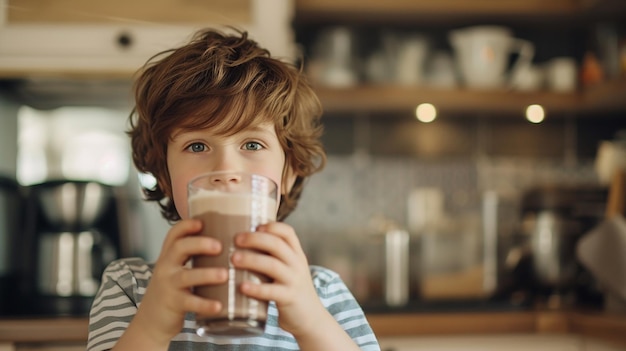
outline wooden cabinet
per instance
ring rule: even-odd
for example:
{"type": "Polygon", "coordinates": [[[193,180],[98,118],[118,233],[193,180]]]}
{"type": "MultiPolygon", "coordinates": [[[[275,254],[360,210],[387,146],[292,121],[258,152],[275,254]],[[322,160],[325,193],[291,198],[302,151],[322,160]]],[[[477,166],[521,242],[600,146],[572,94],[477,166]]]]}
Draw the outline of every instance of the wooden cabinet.
{"type": "Polygon", "coordinates": [[[50,1],[34,0],[7,0],[7,5],[0,7],[0,78],[16,78],[50,76],[57,77],[78,76],[92,78],[119,78],[130,79],[135,71],[150,57],[160,51],[179,46],[188,41],[196,30],[203,27],[214,27],[227,30],[226,25],[249,31],[250,36],[277,55],[292,59],[294,50],[291,23],[293,15],[293,0],[248,0],[188,1],[176,0],[150,1],[146,0],[130,1],[115,0],[102,2],[71,0],[50,1]]]}
{"type": "Polygon", "coordinates": [[[137,1],[113,0],[102,2],[71,0],[57,0],[53,2],[37,0],[7,0],[6,24],[58,23],[62,24],[75,23],[87,23],[91,24],[104,23],[119,23],[120,21],[168,24],[186,23],[187,24],[220,23],[226,20],[233,23],[250,23],[253,18],[251,0],[214,0],[209,2],[176,0],[152,1],[141,0],[137,1]]]}

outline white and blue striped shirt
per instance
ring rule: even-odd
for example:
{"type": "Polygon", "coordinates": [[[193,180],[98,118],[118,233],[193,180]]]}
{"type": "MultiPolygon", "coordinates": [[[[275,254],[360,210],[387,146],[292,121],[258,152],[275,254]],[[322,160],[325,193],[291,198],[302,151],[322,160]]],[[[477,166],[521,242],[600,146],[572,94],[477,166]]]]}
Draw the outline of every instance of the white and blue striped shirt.
{"type": "MultiPolygon", "coordinates": [[[[125,331],[136,312],[152,274],[153,265],[149,264],[140,258],[128,258],[112,262],[105,270],[100,288],[94,300],[90,313],[88,351],[110,350],[125,331]]],[[[339,276],[335,272],[319,266],[311,266],[310,270],[314,285],[322,303],[344,329],[364,351],[381,351],[378,342],[361,308],[339,276]]],[[[183,329],[170,343],[169,351],[194,351],[199,350],[208,351],[212,350],[219,351],[225,350],[240,351],[265,350],[300,350],[294,336],[278,327],[278,312],[274,302],[269,302],[268,317],[264,334],[256,337],[236,339],[210,339],[198,336],[195,331],[195,322],[194,315],[190,313],[186,315],[183,329]]]]}

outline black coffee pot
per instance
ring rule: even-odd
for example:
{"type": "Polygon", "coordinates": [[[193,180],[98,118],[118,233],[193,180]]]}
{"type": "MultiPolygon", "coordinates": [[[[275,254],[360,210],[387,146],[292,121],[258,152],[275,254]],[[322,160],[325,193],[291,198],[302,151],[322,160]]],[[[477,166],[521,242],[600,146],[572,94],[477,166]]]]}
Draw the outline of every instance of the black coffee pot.
{"type": "Polygon", "coordinates": [[[106,265],[120,256],[119,226],[117,224],[117,211],[114,191],[113,187],[93,181],[56,180],[34,185],[29,187],[26,230],[27,239],[24,248],[23,263],[24,271],[22,287],[24,291],[20,313],[41,315],[87,315],[94,297],[100,284],[101,276],[106,265]]]}

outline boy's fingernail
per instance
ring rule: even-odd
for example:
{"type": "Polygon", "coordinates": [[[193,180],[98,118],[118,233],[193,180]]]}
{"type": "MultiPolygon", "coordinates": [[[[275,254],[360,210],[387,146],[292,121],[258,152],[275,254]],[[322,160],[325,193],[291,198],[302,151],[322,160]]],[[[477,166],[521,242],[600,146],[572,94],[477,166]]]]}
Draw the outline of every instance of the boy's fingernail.
{"type": "Polygon", "coordinates": [[[213,304],[212,308],[214,313],[217,313],[221,311],[222,307],[220,302],[217,301],[213,304]]]}
{"type": "Polygon", "coordinates": [[[243,244],[245,242],[246,238],[246,234],[244,233],[239,233],[241,234],[237,234],[235,239],[237,244],[243,244]]]}
{"type": "Polygon", "coordinates": [[[221,242],[217,241],[214,241],[212,246],[215,251],[221,251],[221,242]]]}

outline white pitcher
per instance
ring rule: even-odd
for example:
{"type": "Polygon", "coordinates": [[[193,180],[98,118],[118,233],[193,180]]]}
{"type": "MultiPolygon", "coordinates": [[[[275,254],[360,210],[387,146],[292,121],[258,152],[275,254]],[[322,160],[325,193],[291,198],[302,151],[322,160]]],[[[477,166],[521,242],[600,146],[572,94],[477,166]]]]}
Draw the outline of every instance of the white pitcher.
{"type": "Polygon", "coordinates": [[[505,27],[484,25],[486,26],[475,26],[454,30],[449,33],[449,40],[454,50],[460,75],[465,85],[471,88],[488,89],[505,87],[508,83],[508,75],[522,69],[526,69],[530,66],[534,53],[534,45],[528,41],[512,37],[510,30],[505,27]],[[508,71],[508,62],[512,54],[517,54],[516,60],[508,71]]]}

